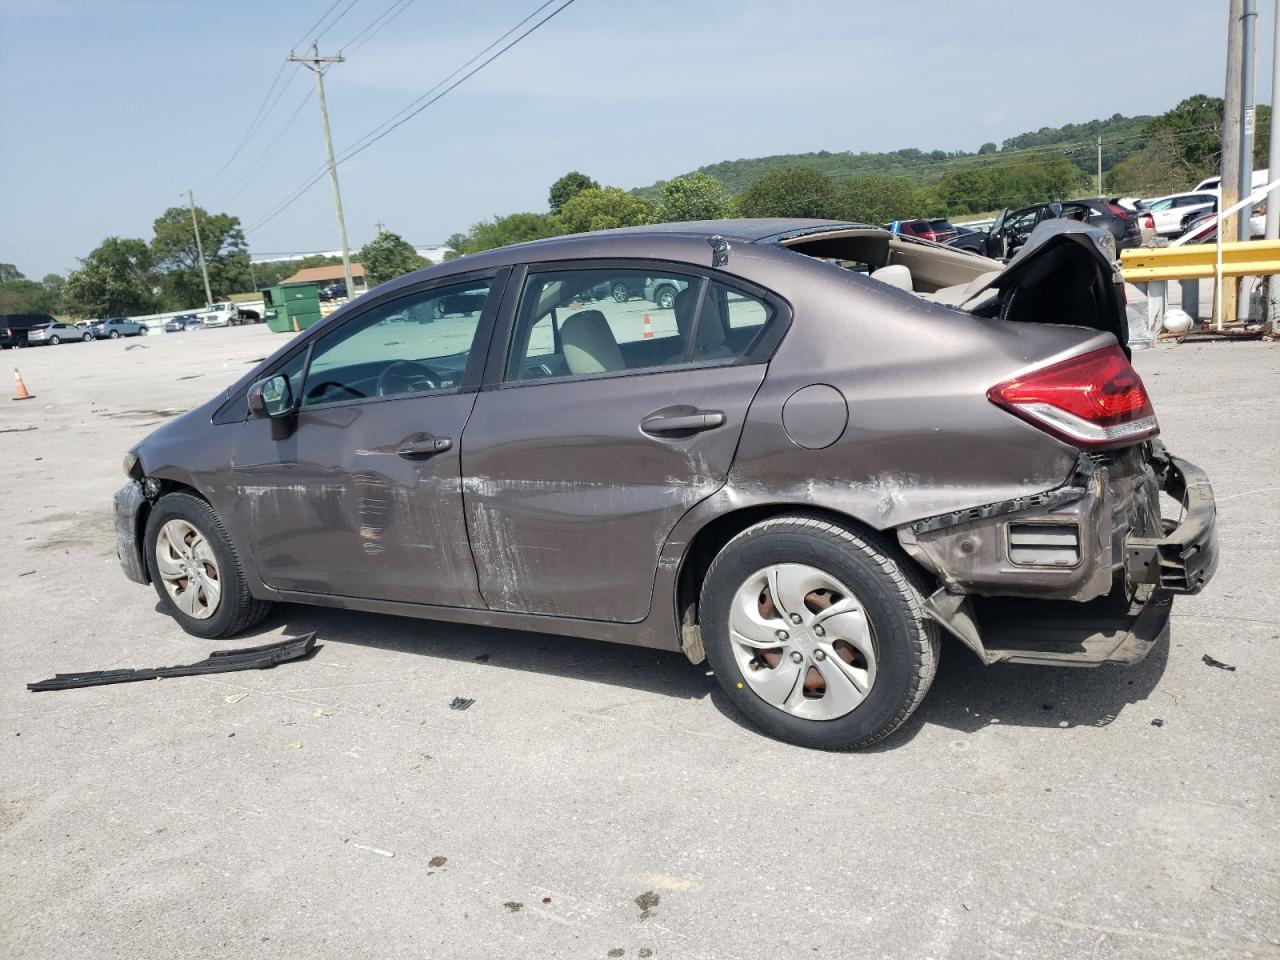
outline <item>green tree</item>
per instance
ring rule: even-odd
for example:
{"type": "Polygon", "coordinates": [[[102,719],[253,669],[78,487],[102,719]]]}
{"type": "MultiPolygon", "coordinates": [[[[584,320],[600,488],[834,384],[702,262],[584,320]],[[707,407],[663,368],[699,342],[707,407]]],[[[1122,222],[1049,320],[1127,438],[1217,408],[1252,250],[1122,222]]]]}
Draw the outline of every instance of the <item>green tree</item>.
{"type": "Polygon", "coordinates": [[[732,202],[717,179],[706,173],[696,172],[689,175],[672,179],[662,184],[660,198],[652,214],[654,223],[722,219],[732,215],[732,202]]]}
{"type": "Polygon", "coordinates": [[[552,214],[558,214],[566,202],[584,190],[591,189],[599,189],[599,183],[578,171],[571,171],[560,178],[551,186],[549,193],[549,206],[552,214]]]}
{"type": "Polygon", "coordinates": [[[1108,193],[1146,197],[1151,197],[1174,192],[1186,185],[1190,173],[1179,151],[1178,146],[1166,133],[1149,139],[1139,152],[1118,163],[1104,175],[1104,185],[1108,193]]]}
{"type": "Polygon", "coordinates": [[[615,187],[589,188],[578,193],[566,201],[554,220],[557,233],[577,233],[640,225],[650,222],[653,208],[646,202],[627,192],[615,187]]]}
{"type": "Polygon", "coordinates": [[[358,252],[357,258],[364,268],[367,282],[371,286],[379,285],[396,277],[430,265],[430,261],[418,254],[413,247],[398,234],[388,231],[383,231],[358,252]]]}
{"type": "Polygon", "coordinates": [[[48,298],[50,313],[59,314],[63,312],[63,292],[65,285],[65,278],[58,274],[49,273],[40,281],[40,285],[48,298]]]}
{"type": "Polygon", "coordinates": [[[545,214],[533,213],[514,213],[478,223],[472,226],[470,234],[465,237],[451,237],[448,245],[462,255],[555,235],[556,229],[552,218],[545,214]]]}
{"type": "Polygon", "coordinates": [[[986,142],[979,147],[978,152],[979,155],[985,155],[997,153],[997,147],[995,143],[991,142],[986,142]]]}
{"type": "Polygon", "coordinates": [[[1150,120],[1143,128],[1143,135],[1148,141],[1164,134],[1175,145],[1179,160],[1185,167],[1188,179],[1198,179],[1218,169],[1220,163],[1222,126],[1224,107],[1223,99],[1199,94],[1183,100],[1170,110],[1150,120]]]}
{"type": "Polygon", "coordinates": [[[737,198],[738,211],[744,217],[799,217],[830,218],[838,215],[835,187],[830,179],[822,173],[805,166],[793,166],[772,171],[759,178],[737,198]]]}
{"type": "Polygon", "coordinates": [[[936,185],[936,192],[950,214],[990,211],[1006,207],[1017,207],[1039,201],[1067,199],[1085,189],[1082,172],[1068,160],[1058,157],[1041,160],[1015,159],[994,162],[980,167],[972,166],[945,178],[936,185]]]}
{"type": "Polygon", "coordinates": [[[31,281],[12,264],[0,264],[0,313],[44,313],[55,314],[61,312],[60,286],[62,278],[50,274],[45,280],[56,279],[59,284],[59,289],[55,289],[42,282],[31,281]]]}
{"type": "Polygon", "coordinates": [[[154,290],[157,280],[152,252],[145,240],[134,238],[108,237],[86,257],[80,260],[80,266],[68,275],[63,290],[66,310],[73,316],[123,316],[151,313],[157,305],[154,290]]]}
{"type": "Polygon", "coordinates": [[[851,178],[839,187],[836,194],[836,208],[841,219],[874,224],[883,224],[894,220],[911,218],[919,215],[918,189],[905,177],[869,175],[851,178]]]}
{"type": "MultiPolygon", "coordinates": [[[[163,303],[169,309],[184,309],[205,303],[205,295],[189,207],[171,207],[154,221],[154,236],[150,247],[159,274],[163,303]]],[[[215,301],[252,288],[247,245],[238,218],[226,213],[210,214],[197,206],[196,211],[212,296],[215,301]]]]}

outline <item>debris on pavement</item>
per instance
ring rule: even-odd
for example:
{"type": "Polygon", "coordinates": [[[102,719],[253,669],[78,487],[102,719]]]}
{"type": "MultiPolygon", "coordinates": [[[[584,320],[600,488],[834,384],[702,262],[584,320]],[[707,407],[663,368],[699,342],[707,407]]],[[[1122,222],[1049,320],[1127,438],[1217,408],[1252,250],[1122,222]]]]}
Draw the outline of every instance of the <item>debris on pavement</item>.
{"type": "Polygon", "coordinates": [[[1163,727],[1165,722],[1162,718],[1153,718],[1151,721],[1151,725],[1155,727],[1163,727]]]}
{"type": "Polygon", "coordinates": [[[286,749],[302,749],[303,745],[302,742],[293,742],[286,745],[286,749]]]}
{"type": "Polygon", "coordinates": [[[507,901],[502,905],[510,912],[515,913],[521,911],[523,908],[523,903],[515,901],[507,901]]]}
{"type": "Polygon", "coordinates": [[[653,911],[660,901],[660,896],[652,891],[647,891],[637,896],[634,901],[641,910],[640,919],[643,920],[647,919],[653,915],[653,911]]]}
{"type": "Polygon", "coordinates": [[[450,709],[460,711],[466,710],[475,703],[475,698],[469,698],[455,697],[450,704],[450,709]]]}
{"type": "Polygon", "coordinates": [[[256,647],[213,651],[206,660],[193,664],[160,668],[95,671],[57,675],[51,679],[26,684],[29,691],[37,692],[175,677],[269,668],[281,663],[307,657],[316,649],[316,634],[312,632],[298,637],[291,637],[277,643],[256,647]]]}
{"type": "Polygon", "coordinates": [[[15,427],[0,429],[0,433],[7,433],[30,432],[40,429],[38,426],[30,425],[29,426],[15,427]]]}
{"type": "Polygon", "coordinates": [[[249,694],[245,693],[239,693],[226,696],[224,701],[229,704],[234,704],[245,698],[249,694]]]}
{"type": "Polygon", "coordinates": [[[445,866],[447,863],[447,857],[436,855],[431,857],[428,862],[428,866],[434,868],[439,868],[445,866]]]}
{"type": "Polygon", "coordinates": [[[38,570],[32,569],[19,573],[18,576],[19,578],[29,576],[35,574],[38,570]]]}
{"type": "Polygon", "coordinates": [[[1214,658],[1207,654],[1202,656],[1202,662],[1211,667],[1232,672],[1236,671],[1236,666],[1227,664],[1214,658]]]}

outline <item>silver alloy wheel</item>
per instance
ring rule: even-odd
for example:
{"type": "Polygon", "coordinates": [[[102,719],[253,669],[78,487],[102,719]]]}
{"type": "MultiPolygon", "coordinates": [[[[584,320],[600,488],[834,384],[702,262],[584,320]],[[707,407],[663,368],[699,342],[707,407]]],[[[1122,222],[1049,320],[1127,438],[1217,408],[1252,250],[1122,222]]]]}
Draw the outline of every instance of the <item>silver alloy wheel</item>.
{"type": "Polygon", "coordinates": [[[155,548],[157,567],[166,591],[177,607],[192,618],[202,620],[211,617],[217,610],[222,592],[220,572],[215,556],[205,536],[193,524],[181,519],[173,519],[164,524],[157,536],[155,548]]]}
{"type": "Polygon", "coordinates": [[[744,680],[761,699],[785,713],[807,720],[832,720],[849,714],[863,702],[876,680],[875,635],[857,595],[835,577],[813,566],[786,562],[759,570],[746,579],[734,594],[729,621],[731,646],[744,680]]]}

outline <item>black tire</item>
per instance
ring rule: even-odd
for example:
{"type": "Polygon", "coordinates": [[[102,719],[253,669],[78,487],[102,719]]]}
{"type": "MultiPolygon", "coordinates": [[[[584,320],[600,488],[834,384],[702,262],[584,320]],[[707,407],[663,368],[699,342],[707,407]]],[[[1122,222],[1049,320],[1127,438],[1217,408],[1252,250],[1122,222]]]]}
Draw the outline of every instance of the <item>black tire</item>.
{"type": "Polygon", "coordinates": [[[655,302],[658,307],[662,309],[673,309],[676,295],[676,291],[671,286],[662,286],[657,292],[655,298],[655,302]]]}
{"type": "Polygon", "coordinates": [[[631,292],[626,284],[620,282],[614,284],[611,289],[610,293],[615,302],[622,303],[628,301],[631,297],[631,292]]]}
{"type": "Polygon", "coordinates": [[[117,339],[121,336],[118,330],[112,330],[109,334],[109,339],[117,339]]]}
{"type": "Polygon", "coordinates": [[[150,577],[165,611],[189,634],[209,639],[231,637],[259,623],[271,609],[270,601],[258,600],[250,594],[244,569],[237,552],[222,522],[210,505],[198,497],[185,493],[172,493],[160,498],[148,516],[144,540],[145,559],[150,577]],[[222,591],[218,607],[208,619],[197,619],[180,610],[166,591],[157,567],[156,540],[163,525],[172,519],[181,519],[195,527],[203,534],[218,561],[222,591]]]}
{"type": "Polygon", "coordinates": [[[938,664],[940,637],[937,626],[923,614],[923,600],[930,590],[924,578],[894,544],[873,533],[853,529],[817,515],[791,514],[755,524],[729,542],[714,560],[702,584],[699,618],[707,658],[727,696],[760,730],[778,739],[808,748],[844,750],[866,747],[888,736],[911,716],[930,687],[938,664]],[[776,563],[801,563],[816,567],[837,578],[857,594],[873,630],[878,672],[865,700],[846,715],[828,721],[798,718],[766,702],[746,683],[732,649],[727,625],[731,601],[740,585],[755,572],[776,563]]]}
{"type": "Polygon", "coordinates": [[[84,342],[91,342],[93,338],[91,333],[85,332],[80,339],[84,342]]]}
{"type": "Polygon", "coordinates": [[[144,326],[138,330],[138,335],[142,336],[146,336],[149,332],[148,327],[144,326]]]}
{"type": "Polygon", "coordinates": [[[55,335],[50,338],[51,345],[58,345],[61,343],[61,339],[55,335]]]}

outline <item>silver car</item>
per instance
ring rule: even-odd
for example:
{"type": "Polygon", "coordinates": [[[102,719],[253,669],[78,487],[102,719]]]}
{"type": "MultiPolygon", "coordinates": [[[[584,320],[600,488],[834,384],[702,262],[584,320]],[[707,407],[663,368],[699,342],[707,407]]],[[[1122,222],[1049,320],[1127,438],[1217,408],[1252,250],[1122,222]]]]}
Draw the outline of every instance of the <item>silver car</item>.
{"type": "Polygon", "coordinates": [[[91,327],[92,336],[96,339],[116,339],[129,336],[147,335],[148,331],[146,324],[124,318],[112,318],[94,322],[91,327]]]}
{"type": "Polygon", "coordinates": [[[37,324],[28,330],[28,345],[36,345],[45,344],[56,345],[60,343],[81,340],[87,342],[93,339],[92,334],[87,330],[72,324],[57,322],[37,324]]]}

